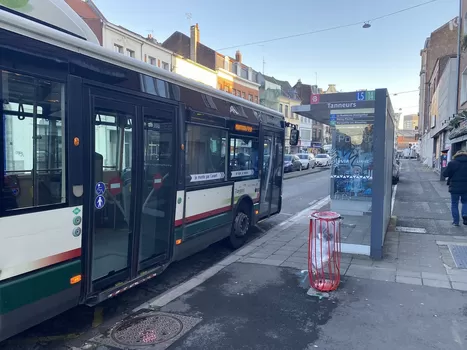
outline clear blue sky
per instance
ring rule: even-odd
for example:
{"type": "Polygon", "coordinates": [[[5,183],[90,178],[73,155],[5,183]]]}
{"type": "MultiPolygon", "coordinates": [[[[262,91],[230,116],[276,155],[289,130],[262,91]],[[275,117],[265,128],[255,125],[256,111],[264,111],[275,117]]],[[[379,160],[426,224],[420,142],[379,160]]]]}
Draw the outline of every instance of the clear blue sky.
{"type": "MultiPolygon", "coordinates": [[[[189,34],[190,21],[186,17],[186,13],[192,13],[191,24],[199,23],[201,42],[214,49],[239,46],[221,52],[233,56],[237,48],[241,50],[244,63],[261,72],[263,55],[266,63],[265,74],[294,83],[300,78],[304,83],[315,84],[317,71],[319,87],[326,88],[329,83],[337,84],[337,90],[349,91],[360,89],[388,88],[391,93],[419,89],[420,51],[426,38],[433,31],[456,16],[458,9],[457,0],[442,0],[374,22],[371,28],[365,30],[358,26],[272,42],[263,45],[241,46],[246,43],[301,33],[362,21],[412,6],[427,0],[305,0],[283,1],[257,0],[237,0],[233,2],[206,0],[195,1],[181,0],[166,1],[142,0],[93,0],[109,21],[144,35],[152,31],[157,40],[163,41],[176,30],[189,34]]],[[[395,109],[403,108],[402,114],[418,113],[418,92],[391,97],[395,109]]]]}

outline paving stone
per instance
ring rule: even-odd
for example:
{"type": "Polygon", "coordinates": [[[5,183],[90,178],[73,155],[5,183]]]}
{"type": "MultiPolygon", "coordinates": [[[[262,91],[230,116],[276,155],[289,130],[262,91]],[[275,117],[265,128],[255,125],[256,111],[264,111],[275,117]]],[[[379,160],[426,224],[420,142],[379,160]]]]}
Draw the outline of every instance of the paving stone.
{"type": "Polygon", "coordinates": [[[409,277],[400,276],[396,276],[396,282],[398,283],[409,284],[418,285],[422,285],[422,281],[421,278],[409,277]]]}
{"type": "Polygon", "coordinates": [[[301,257],[296,257],[292,256],[287,259],[287,260],[292,262],[301,263],[307,263],[309,259],[301,257]]]}
{"type": "Polygon", "coordinates": [[[396,270],[397,266],[398,265],[394,262],[386,261],[387,260],[383,260],[381,261],[374,261],[372,266],[379,268],[391,269],[396,270]]]}
{"type": "Polygon", "coordinates": [[[253,263],[260,264],[266,259],[254,258],[246,257],[248,258],[244,258],[241,260],[239,260],[243,263],[253,263]]]}
{"type": "Polygon", "coordinates": [[[250,253],[257,248],[252,246],[251,246],[247,246],[235,252],[235,255],[242,256],[246,255],[250,253]]]}
{"type": "Polygon", "coordinates": [[[457,290],[466,291],[467,291],[467,283],[457,282],[452,282],[452,288],[457,290]]]}
{"type": "Polygon", "coordinates": [[[370,278],[374,280],[386,281],[391,282],[395,282],[396,274],[396,270],[394,269],[389,269],[377,268],[379,269],[373,268],[370,274],[370,278]]]}
{"type": "Polygon", "coordinates": [[[250,255],[248,255],[248,258],[252,258],[265,259],[272,255],[271,254],[258,252],[256,253],[254,253],[250,255]]]}
{"type": "Polygon", "coordinates": [[[421,272],[419,271],[414,271],[399,269],[397,269],[396,274],[396,276],[407,277],[421,278],[421,272]]]}
{"type": "Polygon", "coordinates": [[[370,278],[372,270],[372,268],[370,267],[358,265],[351,264],[348,269],[346,273],[347,276],[357,277],[364,278],[370,278]]]}
{"type": "Polygon", "coordinates": [[[427,279],[423,278],[423,285],[433,287],[442,288],[446,288],[451,289],[451,283],[450,285],[449,281],[435,280],[427,279]]]}
{"type": "Polygon", "coordinates": [[[449,274],[448,277],[450,281],[454,282],[467,283],[467,273],[458,273],[456,274],[449,274]]]}
{"type": "Polygon", "coordinates": [[[280,266],[287,267],[295,268],[301,270],[307,269],[308,268],[304,268],[304,264],[302,263],[293,262],[285,260],[281,265],[280,263],[280,266]]]}
{"type": "Polygon", "coordinates": [[[440,281],[444,281],[448,282],[449,280],[447,274],[442,274],[427,272],[422,272],[422,278],[425,279],[436,280],[440,281]]]}
{"type": "Polygon", "coordinates": [[[353,258],[351,262],[352,265],[367,266],[369,267],[372,266],[373,263],[372,260],[365,260],[353,258]]]}
{"type": "Polygon", "coordinates": [[[286,260],[285,258],[283,259],[277,258],[275,259],[269,258],[265,259],[260,263],[264,265],[279,266],[286,260]]]}

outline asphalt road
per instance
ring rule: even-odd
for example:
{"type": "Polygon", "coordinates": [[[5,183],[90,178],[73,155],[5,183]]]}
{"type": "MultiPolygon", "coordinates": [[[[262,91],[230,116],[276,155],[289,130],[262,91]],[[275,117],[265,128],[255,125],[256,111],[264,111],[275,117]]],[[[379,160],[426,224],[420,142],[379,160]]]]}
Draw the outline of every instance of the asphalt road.
{"type": "MultiPolygon", "coordinates": [[[[0,350],[35,350],[70,349],[69,345],[73,343],[77,346],[94,334],[110,326],[128,314],[131,310],[144,302],[189,279],[224,258],[233,251],[222,242],[213,245],[201,252],[182,261],[172,264],[162,275],[151,280],[95,307],[80,306],[28,330],[9,340],[0,344],[0,350]]],[[[329,170],[316,169],[305,172],[286,174],[283,191],[283,205],[281,213],[260,223],[250,234],[250,240],[262,235],[266,231],[297,213],[310,206],[311,202],[319,200],[329,194],[329,170]]]]}

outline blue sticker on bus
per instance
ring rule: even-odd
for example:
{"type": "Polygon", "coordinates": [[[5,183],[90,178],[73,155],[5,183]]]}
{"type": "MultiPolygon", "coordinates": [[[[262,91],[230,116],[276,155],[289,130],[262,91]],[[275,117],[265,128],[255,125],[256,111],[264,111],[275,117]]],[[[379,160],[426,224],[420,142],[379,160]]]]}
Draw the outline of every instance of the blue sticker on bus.
{"type": "Polygon", "coordinates": [[[95,186],[95,191],[97,195],[101,195],[105,193],[105,184],[102,182],[98,182],[95,186]]]}
{"type": "Polygon", "coordinates": [[[104,207],[105,203],[105,199],[102,195],[98,195],[95,199],[95,208],[98,209],[102,209],[104,207]]]}

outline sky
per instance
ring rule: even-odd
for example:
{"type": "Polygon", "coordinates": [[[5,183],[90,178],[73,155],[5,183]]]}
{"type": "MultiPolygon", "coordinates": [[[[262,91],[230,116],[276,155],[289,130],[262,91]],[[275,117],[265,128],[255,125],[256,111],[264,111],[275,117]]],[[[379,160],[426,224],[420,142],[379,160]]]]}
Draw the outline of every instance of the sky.
{"type": "MultiPolygon", "coordinates": [[[[215,50],[234,57],[237,49],[242,52],[243,62],[261,72],[265,61],[264,73],[281,80],[288,80],[293,86],[299,78],[303,83],[316,84],[325,89],[330,84],[335,84],[338,91],[353,91],[360,89],[388,88],[391,94],[419,89],[420,53],[429,34],[458,15],[458,0],[439,0],[429,4],[372,22],[370,29],[364,29],[359,25],[259,44],[245,45],[254,42],[314,31],[368,20],[422,3],[428,0],[305,0],[283,1],[259,0],[240,0],[226,2],[210,0],[174,0],[170,1],[152,0],[93,0],[108,20],[145,36],[151,33],[158,41],[163,42],[176,30],[189,35],[190,24],[199,23],[201,42],[215,50]]],[[[391,95],[394,110],[404,115],[418,112],[419,92],[391,95]]]]}

